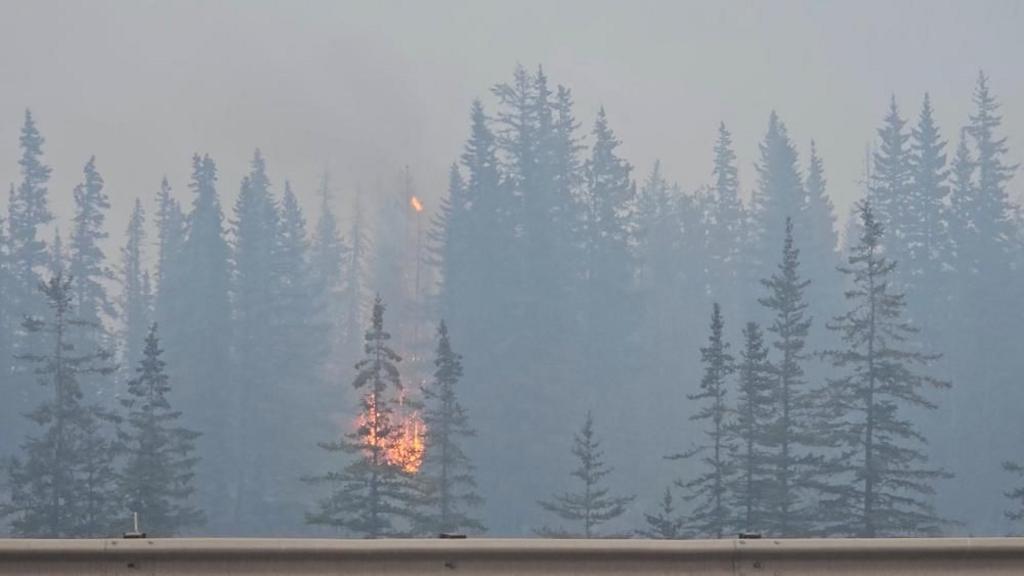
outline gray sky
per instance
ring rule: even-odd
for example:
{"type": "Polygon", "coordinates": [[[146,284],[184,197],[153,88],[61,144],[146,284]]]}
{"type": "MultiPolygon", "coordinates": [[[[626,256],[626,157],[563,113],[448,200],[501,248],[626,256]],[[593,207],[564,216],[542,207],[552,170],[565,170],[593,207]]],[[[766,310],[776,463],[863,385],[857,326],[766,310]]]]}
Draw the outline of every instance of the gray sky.
{"type": "Polygon", "coordinates": [[[723,119],[733,131],[745,191],[754,185],[753,164],[770,109],[778,110],[804,155],[813,137],[824,159],[834,199],[842,210],[858,194],[865,147],[871,140],[893,92],[907,116],[915,117],[924,91],[930,91],[945,135],[952,137],[971,111],[970,95],[978,68],[985,69],[1002,104],[1014,159],[1024,158],[1024,79],[1019,58],[1024,51],[1024,2],[853,2],[456,1],[278,2],[111,1],[65,2],[0,2],[0,178],[17,180],[17,136],[25,106],[33,108],[47,141],[46,156],[54,170],[50,196],[67,230],[72,189],[88,156],[95,153],[114,205],[113,234],[119,242],[130,202],[138,194],[150,202],[164,173],[184,200],[191,153],[209,151],[221,168],[221,191],[227,212],[254,146],[264,150],[275,184],[290,179],[312,214],[314,187],[325,166],[342,192],[409,165],[428,201],[438,197],[445,184],[447,167],[461,150],[471,99],[482,96],[489,105],[489,86],[509,78],[515,64],[543,65],[552,80],[573,88],[581,120],[588,131],[598,106],[604,105],[630,159],[642,174],[660,157],[668,175],[690,189],[708,182],[715,125],[723,119]]]}

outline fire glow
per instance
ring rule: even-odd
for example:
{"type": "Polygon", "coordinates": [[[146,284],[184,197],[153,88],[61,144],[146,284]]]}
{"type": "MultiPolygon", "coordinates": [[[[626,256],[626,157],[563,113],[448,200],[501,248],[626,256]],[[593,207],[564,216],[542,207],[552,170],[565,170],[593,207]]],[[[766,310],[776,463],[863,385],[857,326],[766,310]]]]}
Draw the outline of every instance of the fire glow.
{"type": "MultiPolygon", "coordinates": [[[[406,412],[403,396],[399,398],[398,408],[393,416],[394,420],[389,438],[379,438],[377,432],[381,426],[377,422],[380,416],[377,410],[373,394],[366,396],[365,412],[357,417],[356,426],[361,429],[365,427],[369,431],[366,441],[371,447],[381,447],[386,463],[397,467],[409,474],[414,474],[420,470],[424,452],[426,427],[417,409],[406,412]]],[[[387,427],[389,423],[380,423],[387,427]]]]}
{"type": "Polygon", "coordinates": [[[410,196],[410,205],[414,211],[418,213],[423,211],[423,206],[420,200],[415,196],[410,196]]]}

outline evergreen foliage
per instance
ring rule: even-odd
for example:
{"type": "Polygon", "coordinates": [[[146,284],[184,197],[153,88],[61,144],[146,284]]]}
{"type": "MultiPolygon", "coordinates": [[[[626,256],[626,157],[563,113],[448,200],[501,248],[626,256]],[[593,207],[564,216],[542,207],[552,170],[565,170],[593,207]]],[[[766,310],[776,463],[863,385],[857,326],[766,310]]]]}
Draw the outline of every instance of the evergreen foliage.
{"type": "Polygon", "coordinates": [[[114,369],[109,363],[112,355],[109,351],[97,348],[76,348],[75,342],[95,342],[89,339],[76,337],[76,332],[98,330],[96,324],[76,318],[71,279],[58,274],[39,287],[50,309],[44,317],[29,317],[23,322],[26,333],[40,336],[46,347],[20,354],[19,358],[32,369],[40,384],[49,396],[26,415],[39,431],[26,436],[20,455],[8,463],[9,500],[0,505],[0,516],[7,517],[14,535],[30,537],[101,537],[113,534],[121,517],[114,466],[115,446],[107,425],[117,419],[113,415],[84,399],[95,392],[81,388],[80,381],[84,375],[110,375],[114,369]]]}
{"type": "Polygon", "coordinates": [[[118,488],[128,517],[124,519],[125,525],[130,525],[131,515],[137,513],[140,523],[150,537],[166,537],[179,535],[186,529],[200,526],[206,521],[203,513],[191,504],[195,491],[195,441],[200,434],[180,425],[181,412],[170,404],[171,384],[162,355],[156,323],[149,327],[134,377],[127,384],[127,394],[119,400],[126,414],[124,425],[118,435],[125,461],[118,477],[118,488]]]}
{"type": "Polygon", "coordinates": [[[646,525],[644,529],[638,530],[637,534],[645,538],[670,540],[679,539],[685,537],[684,526],[684,520],[677,511],[670,488],[666,487],[657,511],[653,514],[644,513],[646,525]]]}
{"type": "Polygon", "coordinates": [[[776,381],[775,403],[777,407],[776,420],[770,428],[770,442],[775,448],[774,462],[775,482],[772,493],[768,528],[774,533],[785,536],[808,533],[809,528],[805,512],[801,507],[802,501],[808,494],[813,457],[808,453],[814,442],[813,422],[815,411],[814,397],[806,388],[804,365],[807,358],[805,350],[808,332],[811,322],[803,292],[812,284],[801,277],[799,260],[800,252],[794,245],[792,219],[786,218],[782,258],[775,273],[762,283],[769,293],[758,301],[773,315],[768,330],[774,337],[772,348],[776,349],[777,359],[773,362],[776,381]]]}
{"type": "Polygon", "coordinates": [[[906,120],[901,117],[894,95],[892,96],[887,114],[878,133],[880,144],[874,155],[868,198],[877,214],[880,223],[890,231],[887,243],[890,253],[900,262],[907,262],[911,256],[905,234],[913,217],[912,187],[913,177],[910,135],[905,129],[906,120]]]}
{"type": "Polygon", "coordinates": [[[690,459],[698,456],[701,470],[695,477],[687,480],[678,480],[677,485],[686,490],[686,499],[695,503],[690,519],[690,527],[701,537],[721,538],[733,525],[733,513],[729,499],[729,488],[735,473],[735,446],[729,433],[730,424],[728,418],[730,409],[727,400],[728,381],[735,370],[734,358],[728,353],[729,345],[724,338],[724,322],[719,304],[714,302],[712,312],[707,346],[701,348],[701,359],[704,369],[699,391],[686,397],[698,405],[697,411],[689,419],[704,424],[704,441],[687,452],[669,457],[673,459],[690,459]]]}
{"type": "Polygon", "coordinates": [[[378,295],[373,306],[371,324],[365,335],[364,357],[355,366],[357,373],[352,383],[356,390],[365,391],[360,401],[361,418],[357,429],[338,441],[319,444],[328,453],[343,452],[350,455],[350,461],[340,470],[306,478],[312,485],[325,485],[331,488],[330,494],[320,500],[315,511],[307,513],[306,520],[310,524],[330,526],[354,535],[370,538],[401,536],[409,533],[409,519],[415,519],[418,497],[413,479],[401,467],[387,459],[387,448],[399,432],[394,421],[394,406],[402,386],[398,366],[402,358],[389,347],[391,336],[384,328],[384,305],[378,295]]]}
{"type": "Polygon", "coordinates": [[[141,360],[143,347],[147,336],[149,324],[153,321],[153,305],[148,273],[144,268],[145,247],[146,243],[145,214],[140,201],[137,197],[130,217],[126,235],[126,241],[121,250],[121,282],[122,292],[119,299],[119,313],[122,323],[122,328],[120,336],[122,351],[122,365],[129,366],[141,360]]]}
{"type": "Polygon", "coordinates": [[[736,447],[735,476],[730,487],[737,526],[746,532],[761,532],[774,524],[777,500],[782,487],[777,485],[776,458],[773,433],[777,416],[777,390],[773,368],[768,359],[768,353],[759,324],[748,321],[743,330],[744,344],[737,367],[738,377],[736,416],[729,430],[733,443],[736,447]]]}
{"type": "Polygon", "coordinates": [[[175,289],[171,311],[174,315],[163,335],[168,365],[174,368],[187,426],[204,431],[197,443],[200,460],[198,472],[206,481],[199,487],[198,502],[208,515],[210,531],[223,534],[233,524],[236,499],[231,496],[229,485],[236,481],[238,452],[232,449],[231,435],[242,415],[230,408],[236,400],[231,386],[230,367],[231,322],[229,249],[222,226],[223,217],[216,189],[217,168],[210,156],[193,155],[190,187],[194,195],[192,209],[187,218],[187,232],[174,268],[176,276],[170,285],[175,289]]]}
{"type": "Polygon", "coordinates": [[[95,165],[95,157],[91,157],[83,169],[83,182],[74,188],[75,211],[73,231],[71,237],[68,271],[73,281],[73,300],[77,307],[77,317],[98,327],[90,336],[99,339],[94,343],[108,349],[112,347],[111,339],[105,328],[104,319],[116,316],[116,310],[106,290],[106,284],[116,280],[101,246],[108,236],[104,228],[106,213],[111,206],[104,190],[104,182],[95,165]]]}
{"type": "Polygon", "coordinates": [[[539,530],[541,534],[565,537],[598,538],[602,536],[598,529],[604,524],[617,518],[626,512],[626,506],[634,500],[635,496],[614,496],[602,480],[615,470],[604,462],[604,455],[594,431],[592,414],[588,411],[582,429],[574,437],[574,443],[571,451],[580,464],[571,473],[579,485],[578,490],[554,495],[551,499],[538,502],[541,507],[564,521],[572,523],[573,527],[567,530],[560,529],[556,530],[545,529],[539,530]]]}
{"type": "Polygon", "coordinates": [[[849,311],[835,318],[827,327],[841,335],[843,347],[826,353],[838,375],[829,379],[825,410],[830,422],[828,438],[836,452],[824,467],[829,479],[821,515],[828,533],[872,537],[937,533],[944,522],[933,511],[930,500],[935,491],[934,482],[948,476],[944,471],[927,467],[927,455],[923,448],[925,440],[907,414],[912,409],[934,409],[936,405],[924,395],[925,388],[947,388],[950,384],[921,372],[918,367],[935,360],[939,356],[921,352],[910,340],[918,331],[902,317],[906,302],[891,282],[897,264],[886,256],[882,245],[883,229],[869,202],[857,205],[864,231],[842,271],[850,279],[851,287],[846,294],[849,311]]]}
{"type": "Polygon", "coordinates": [[[773,111],[770,116],[768,129],[762,142],[759,146],[760,158],[756,167],[758,174],[758,187],[752,201],[752,220],[754,240],[752,260],[753,269],[757,274],[756,278],[764,278],[769,276],[773,267],[771,263],[775,261],[775,247],[782,245],[784,236],[783,225],[787,217],[802,222],[805,205],[805,194],[796,151],[790,139],[786,126],[773,111]]]}
{"type": "Polygon", "coordinates": [[[23,330],[21,320],[26,316],[39,316],[47,313],[47,304],[37,289],[49,262],[47,247],[42,237],[44,227],[50,224],[54,218],[49,208],[48,185],[51,169],[43,160],[43,138],[30,111],[26,109],[19,139],[21,153],[18,163],[22,179],[17,186],[11,186],[8,202],[7,235],[7,276],[6,303],[10,310],[7,322],[9,355],[0,360],[0,366],[6,366],[11,372],[15,390],[3,404],[11,408],[0,424],[7,454],[13,447],[11,439],[19,437],[24,431],[20,415],[33,408],[41,399],[40,391],[35,387],[30,373],[20,370],[13,360],[15,355],[38,350],[42,344],[37,335],[23,330]]]}
{"type": "Polygon", "coordinates": [[[743,309],[743,283],[745,279],[741,261],[746,252],[745,235],[747,231],[747,213],[741,199],[739,176],[731,134],[723,122],[719,124],[718,133],[714,148],[713,180],[710,215],[711,226],[707,245],[710,264],[709,291],[724,303],[726,311],[738,315],[743,309]]]}
{"type": "Polygon", "coordinates": [[[462,377],[461,356],[453,350],[446,324],[442,321],[438,328],[438,337],[434,363],[436,369],[432,381],[423,390],[425,409],[423,419],[426,429],[425,449],[422,466],[417,478],[423,487],[423,512],[421,533],[429,534],[483,532],[485,527],[471,512],[483,502],[478,494],[473,466],[463,447],[465,440],[476,436],[476,432],[470,425],[467,411],[458,399],[457,386],[462,377]]]}

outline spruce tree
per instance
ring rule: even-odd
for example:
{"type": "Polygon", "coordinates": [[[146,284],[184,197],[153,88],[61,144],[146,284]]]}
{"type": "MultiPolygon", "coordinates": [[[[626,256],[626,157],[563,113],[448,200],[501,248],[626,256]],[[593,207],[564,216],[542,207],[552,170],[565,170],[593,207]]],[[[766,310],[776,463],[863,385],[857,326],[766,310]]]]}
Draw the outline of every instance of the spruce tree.
{"type": "Polygon", "coordinates": [[[695,503],[690,519],[690,526],[698,536],[720,538],[734,525],[729,494],[730,484],[734,476],[735,448],[729,430],[727,394],[728,380],[735,370],[734,359],[728,351],[729,345],[724,338],[724,323],[719,303],[714,303],[711,316],[710,333],[707,346],[701,348],[701,362],[705,366],[698,393],[686,395],[688,399],[698,404],[698,410],[689,420],[704,424],[703,436],[705,440],[687,452],[668,457],[672,459],[687,459],[699,457],[701,472],[691,479],[677,481],[677,485],[686,491],[685,499],[695,503]]]}
{"type": "MultiPolygon", "coordinates": [[[[818,153],[816,143],[811,140],[805,188],[806,195],[803,217],[792,216],[794,223],[794,233],[800,241],[803,275],[812,282],[806,287],[805,298],[811,314],[821,317],[829,317],[838,312],[841,301],[842,286],[835,269],[840,263],[839,248],[834,207],[828,193],[823,160],[818,153]],[[798,220],[806,229],[801,231],[797,227],[798,220]]],[[[819,333],[814,335],[815,339],[828,337],[819,333]]]]}
{"type": "Polygon", "coordinates": [[[768,359],[768,353],[759,324],[748,321],[743,330],[744,344],[737,367],[738,379],[736,414],[729,432],[736,447],[735,474],[730,487],[738,527],[747,532],[762,532],[772,524],[776,513],[777,482],[775,445],[772,433],[776,424],[777,391],[773,368],[768,359]]]}
{"type": "Polygon", "coordinates": [[[926,388],[947,388],[951,384],[923,373],[918,369],[939,357],[922,352],[910,340],[918,331],[902,317],[906,304],[904,296],[893,287],[892,278],[897,265],[884,254],[883,229],[868,201],[857,205],[864,231],[842,270],[852,285],[846,294],[849,310],[827,325],[842,338],[843,348],[824,352],[839,375],[829,379],[825,394],[827,426],[822,435],[834,449],[834,455],[826,462],[824,470],[829,476],[822,505],[825,532],[864,537],[935,534],[943,523],[928,501],[935,491],[934,482],[948,476],[945,472],[928,467],[923,446],[925,439],[907,415],[908,410],[936,408],[924,393],[926,388]]]}
{"type": "Polygon", "coordinates": [[[59,227],[54,229],[54,235],[48,255],[48,261],[47,272],[50,277],[61,275],[67,275],[69,256],[63,242],[59,227]]]}
{"type": "MultiPolygon", "coordinates": [[[[525,338],[516,346],[522,355],[536,359],[527,366],[561,368],[558,361],[565,353],[565,340],[550,335],[572,330],[576,320],[571,304],[572,293],[578,282],[580,246],[578,242],[583,205],[580,201],[582,176],[579,154],[582,148],[576,132],[579,126],[574,116],[571,93],[560,85],[554,94],[543,69],[539,66],[532,76],[526,115],[533,122],[524,133],[521,125],[515,126],[530,148],[526,156],[516,155],[517,172],[523,172],[521,217],[517,225],[520,229],[525,301],[531,303],[522,309],[525,338]],[[539,331],[534,327],[547,326],[551,330],[539,331]]],[[[535,374],[526,374],[527,379],[535,379],[535,374]]]]}
{"type": "MultiPolygon", "coordinates": [[[[470,116],[470,136],[464,146],[460,161],[465,177],[464,202],[452,205],[453,211],[448,225],[451,231],[446,240],[447,244],[443,249],[450,256],[444,263],[444,291],[441,298],[441,308],[447,315],[453,330],[463,335],[467,343],[478,343],[481,353],[492,354],[487,344],[498,339],[498,335],[481,327],[490,324],[495,325],[499,320],[493,300],[489,306],[487,296],[503,301],[508,296],[502,285],[502,280],[510,280],[509,259],[503,267],[487,257],[487,254],[507,256],[512,244],[513,236],[508,229],[510,216],[502,196],[496,137],[490,126],[481,101],[475,100],[472,105],[470,116]]],[[[489,358],[480,358],[485,365],[489,358]]]]}
{"type": "Polygon", "coordinates": [[[812,322],[807,310],[804,292],[812,283],[801,276],[799,259],[800,251],[794,245],[792,219],[786,218],[782,257],[777,270],[770,278],[762,281],[769,294],[758,301],[773,315],[768,330],[774,337],[772,347],[777,351],[777,359],[773,362],[777,388],[775,398],[777,408],[776,419],[770,430],[770,442],[774,447],[775,484],[771,500],[768,529],[781,536],[805,534],[809,531],[808,519],[802,508],[802,500],[807,494],[812,456],[808,452],[814,435],[811,429],[814,414],[813,397],[806,388],[804,365],[807,358],[805,350],[807,335],[812,322]]]}
{"type": "Polygon", "coordinates": [[[571,451],[579,462],[579,466],[570,473],[577,481],[579,491],[569,491],[554,495],[551,499],[538,502],[543,509],[555,515],[562,520],[573,524],[573,528],[552,530],[544,529],[537,531],[543,535],[566,537],[597,538],[603,536],[598,530],[602,525],[619,517],[626,511],[626,506],[634,500],[635,496],[614,496],[603,480],[615,470],[604,462],[604,455],[594,431],[592,414],[588,410],[582,429],[574,437],[574,443],[571,451]]]}
{"type": "Polygon", "coordinates": [[[104,326],[104,319],[114,317],[116,310],[106,290],[106,284],[115,281],[114,273],[108,266],[102,245],[109,235],[104,229],[106,214],[111,205],[104,189],[104,182],[95,165],[95,157],[91,157],[83,169],[83,182],[75,187],[73,196],[75,205],[74,225],[71,237],[68,271],[73,281],[74,300],[78,317],[99,327],[93,336],[99,338],[97,344],[110,349],[112,341],[104,326]]]}
{"type": "Polygon", "coordinates": [[[679,214],[680,194],[664,179],[660,162],[656,161],[641,188],[637,204],[637,224],[641,234],[638,239],[639,291],[644,314],[640,328],[645,334],[646,345],[641,351],[651,372],[644,375],[659,380],[667,379],[675,368],[665,359],[677,357],[676,350],[682,337],[681,328],[686,322],[684,296],[687,286],[685,274],[680,268],[685,261],[683,254],[688,247],[684,242],[684,233],[679,214]]]}
{"type": "Polygon", "coordinates": [[[295,450],[295,438],[315,437],[329,426],[305,415],[316,413],[321,404],[326,384],[324,369],[329,352],[330,323],[326,319],[328,310],[316,291],[316,282],[310,260],[310,246],[304,214],[290,185],[286,180],[280,204],[276,247],[273,256],[276,289],[272,307],[266,311],[272,326],[272,348],[266,352],[273,360],[270,383],[265,394],[253,398],[252,407],[268,415],[260,424],[247,427],[266,440],[255,454],[253,473],[259,475],[254,494],[263,507],[254,520],[269,526],[286,526],[299,520],[306,501],[306,490],[294,473],[296,469],[308,469],[319,455],[312,444],[305,450],[295,450]],[[281,429],[292,429],[292,434],[282,435],[281,429]]]}
{"type": "MultiPolygon", "coordinates": [[[[999,135],[1002,123],[998,103],[990,91],[987,77],[980,72],[974,94],[975,110],[965,131],[970,136],[975,151],[976,187],[972,198],[961,199],[962,203],[970,203],[970,219],[979,236],[975,242],[962,246],[965,256],[975,258],[979,261],[991,260],[995,263],[1004,262],[1015,236],[1012,230],[1014,211],[1006,187],[1018,165],[1007,163],[1006,156],[1008,152],[1007,139],[999,135]]],[[[984,275],[993,281],[999,282],[990,275],[984,275]]]]}
{"type": "Polygon", "coordinates": [[[278,242],[279,230],[278,206],[272,194],[265,161],[260,150],[256,149],[251,160],[249,173],[243,178],[233,211],[230,257],[232,264],[232,381],[225,401],[238,413],[229,415],[226,441],[238,459],[238,469],[229,472],[230,492],[236,500],[231,506],[233,529],[252,530],[269,523],[264,481],[277,476],[275,470],[267,469],[266,454],[278,455],[276,443],[282,436],[273,423],[281,408],[278,390],[286,375],[281,366],[281,355],[289,345],[281,341],[277,309],[280,304],[282,278],[276,272],[280,262],[278,242]],[[263,414],[262,419],[245,418],[249,414],[263,414]]]}
{"type": "MultiPolygon", "coordinates": [[[[756,279],[764,278],[770,275],[775,259],[775,249],[782,244],[784,235],[783,225],[787,216],[804,225],[805,194],[796,151],[791,141],[785,125],[773,111],[770,116],[768,129],[763,141],[759,146],[760,159],[756,167],[758,174],[758,187],[752,201],[752,220],[754,241],[751,247],[751,262],[750,271],[757,274],[756,279]]],[[[800,226],[810,231],[810,226],[800,226]]]]}
{"type": "Polygon", "coordinates": [[[8,277],[7,304],[11,315],[9,321],[11,355],[1,360],[0,365],[8,366],[12,371],[16,388],[4,405],[11,407],[11,412],[0,425],[4,438],[16,438],[22,434],[21,419],[16,416],[33,408],[42,397],[33,383],[32,375],[18,369],[17,363],[12,362],[14,355],[38,350],[41,345],[37,334],[27,333],[22,329],[21,318],[46,314],[47,304],[37,289],[49,261],[46,243],[42,236],[45,227],[54,220],[49,207],[47,186],[51,171],[42,158],[44,140],[30,111],[26,110],[19,140],[21,154],[19,161],[21,180],[17,187],[11,187],[8,203],[7,233],[8,247],[8,277]]]}
{"type": "Polygon", "coordinates": [[[984,509],[993,527],[1001,515],[1003,503],[999,497],[1002,488],[988,472],[991,466],[989,453],[1009,453],[1017,448],[1016,440],[1024,429],[1016,415],[1016,408],[1024,398],[1019,384],[1024,365],[1017,336],[1024,316],[1020,302],[1023,292],[1020,209],[1011,198],[1011,178],[1016,170],[1004,131],[1000,105],[992,91],[987,77],[980,72],[974,91],[974,109],[964,130],[952,164],[951,233],[956,247],[954,289],[957,299],[951,307],[950,324],[942,335],[950,338],[948,365],[957,381],[971,382],[971,387],[957,387],[950,395],[951,411],[974,416],[952,431],[950,439],[958,439],[956,452],[962,484],[971,488],[952,502],[964,506],[962,515],[984,509]],[[989,426],[989,422],[1006,422],[1005,426],[989,426]],[[990,398],[1000,398],[1000,402],[990,402],[990,398]]]}
{"type": "Polygon", "coordinates": [[[180,284],[183,280],[180,270],[184,241],[186,234],[186,220],[179,203],[172,195],[171,187],[164,176],[157,197],[157,210],[156,214],[157,240],[156,278],[157,284],[154,307],[154,314],[157,322],[165,327],[165,340],[168,329],[177,320],[177,306],[182,294],[180,284]]]}
{"type": "Polygon", "coordinates": [[[340,372],[342,363],[338,361],[338,357],[349,358],[349,351],[345,345],[343,321],[345,317],[342,292],[346,263],[350,254],[349,247],[342,237],[337,218],[331,206],[332,195],[328,176],[325,172],[321,182],[320,193],[320,207],[309,252],[309,267],[313,305],[322,312],[325,319],[329,323],[327,327],[328,351],[323,363],[325,372],[322,376],[333,378],[340,372]]]}
{"type": "Polygon", "coordinates": [[[343,340],[346,351],[357,352],[360,330],[363,324],[365,305],[364,299],[366,286],[366,260],[371,248],[364,216],[361,192],[358,188],[353,198],[352,212],[348,235],[349,249],[343,265],[343,276],[342,301],[345,308],[343,327],[343,340]]]}
{"type": "Polygon", "coordinates": [[[740,260],[744,253],[744,238],[747,231],[746,212],[741,199],[739,176],[731,134],[722,121],[719,126],[714,149],[714,163],[712,173],[714,180],[711,190],[711,202],[710,218],[712,225],[709,229],[710,236],[708,240],[710,267],[709,289],[712,297],[724,303],[728,313],[740,314],[742,305],[743,279],[743,268],[740,260]]]}
{"type": "MultiPolygon", "coordinates": [[[[516,290],[520,268],[516,256],[516,237],[513,206],[499,156],[498,138],[481,102],[477,100],[471,105],[469,133],[460,157],[461,174],[465,182],[465,201],[453,206],[444,253],[453,256],[445,261],[440,305],[449,327],[464,343],[466,380],[482,384],[466,390],[464,400],[478,418],[488,423],[499,444],[495,449],[479,452],[475,461],[479,468],[481,484],[494,487],[488,495],[486,517],[505,520],[507,528],[526,525],[525,510],[511,505],[522,496],[524,485],[537,476],[523,477],[528,472],[512,465],[508,459],[515,439],[525,433],[524,422],[504,408],[523,401],[517,386],[497,385],[493,378],[502,375],[503,382],[529,379],[515,369],[516,362],[510,358],[516,317],[513,299],[526,296],[516,290]]],[[[489,521],[489,529],[502,529],[489,521]]]]}
{"type": "Polygon", "coordinates": [[[446,324],[442,321],[438,328],[438,338],[434,364],[436,369],[432,381],[422,389],[425,407],[423,421],[426,427],[425,448],[422,466],[418,476],[424,492],[423,505],[422,532],[426,534],[481,532],[486,529],[471,511],[483,502],[477,492],[474,468],[464,449],[465,440],[477,435],[469,422],[468,413],[458,399],[457,386],[462,377],[461,356],[453,350],[446,324]]]}
{"type": "Polygon", "coordinates": [[[431,264],[437,268],[439,273],[439,294],[438,305],[442,316],[448,317],[455,312],[456,304],[460,299],[454,292],[462,287],[460,275],[466,265],[470,240],[466,238],[468,225],[468,201],[466,185],[458,165],[454,163],[449,167],[447,190],[431,223],[431,229],[428,234],[431,253],[431,264]]]}
{"type": "Polygon", "coordinates": [[[906,232],[913,226],[912,199],[913,172],[910,141],[910,135],[905,129],[906,120],[902,118],[893,95],[890,100],[889,108],[882,127],[878,129],[880,144],[874,155],[868,198],[877,214],[880,223],[889,230],[887,245],[891,255],[905,265],[911,257],[906,232]]]}
{"type": "Polygon", "coordinates": [[[133,513],[138,514],[141,525],[149,536],[165,537],[180,535],[184,529],[200,526],[205,522],[204,514],[190,503],[195,491],[195,441],[199,434],[180,425],[181,412],[172,408],[170,401],[171,383],[160,347],[157,326],[154,322],[148,330],[134,377],[127,382],[127,394],[119,400],[125,411],[125,423],[118,435],[125,461],[118,478],[119,491],[127,514],[126,525],[133,513]]]}
{"type": "Polygon", "coordinates": [[[911,131],[911,168],[912,182],[911,209],[914,214],[906,234],[910,257],[905,264],[909,267],[905,275],[910,281],[910,289],[917,298],[928,297],[929,301],[924,310],[934,311],[942,304],[940,299],[928,296],[934,291],[925,289],[941,282],[946,269],[955,265],[953,258],[954,247],[949,236],[949,211],[947,207],[950,191],[947,181],[949,174],[946,164],[945,143],[934,118],[930,97],[926,92],[916,126],[911,131]]]}
{"type": "Polygon", "coordinates": [[[119,301],[119,314],[122,322],[121,327],[122,365],[129,367],[142,358],[142,349],[147,334],[148,326],[153,320],[152,304],[148,284],[148,274],[144,269],[144,247],[146,243],[145,215],[141,202],[137,197],[129,221],[125,243],[121,250],[121,281],[122,291],[119,301]]]}
{"type": "Polygon", "coordinates": [[[39,433],[28,435],[22,445],[22,453],[8,463],[9,500],[0,506],[0,515],[8,518],[14,535],[34,537],[106,537],[116,530],[120,509],[116,491],[116,476],[113,464],[115,449],[107,424],[116,420],[111,414],[85,401],[86,394],[93,395],[95,390],[83,390],[79,382],[84,375],[110,376],[114,369],[110,364],[112,354],[105,349],[76,347],[76,342],[96,342],[92,339],[77,336],[76,332],[98,330],[96,324],[76,318],[71,279],[59,274],[39,286],[50,309],[45,316],[27,317],[23,326],[27,333],[38,336],[45,347],[23,352],[18,358],[31,367],[40,384],[50,396],[25,416],[39,428],[39,433]]]}
{"type": "Polygon", "coordinates": [[[316,511],[307,513],[306,520],[308,524],[331,526],[348,533],[368,538],[405,535],[409,532],[409,519],[416,517],[417,496],[412,478],[401,466],[388,458],[388,450],[400,432],[395,421],[395,405],[402,386],[398,365],[402,358],[388,346],[391,336],[384,328],[384,305],[378,295],[373,305],[371,324],[364,337],[364,357],[355,366],[357,373],[352,383],[355,389],[364,392],[359,404],[361,415],[358,428],[338,441],[321,443],[321,447],[329,453],[345,452],[352,458],[341,470],[306,478],[312,485],[325,485],[331,487],[331,493],[319,501],[316,511]]]}
{"type": "Polygon", "coordinates": [[[163,336],[168,364],[175,369],[186,420],[189,426],[204,431],[197,443],[200,457],[199,472],[206,479],[199,489],[199,502],[209,515],[211,532],[219,533],[230,529],[234,512],[228,484],[237,478],[239,456],[231,448],[231,434],[241,416],[234,401],[230,375],[231,311],[229,297],[229,251],[222,225],[223,217],[216,189],[217,173],[215,162],[208,156],[194,155],[190,186],[194,195],[187,233],[183,243],[176,272],[174,317],[169,322],[163,336]]]}
{"type": "Polygon", "coordinates": [[[15,309],[26,315],[43,314],[47,306],[37,291],[41,273],[46,266],[48,257],[45,242],[40,236],[43,227],[52,222],[53,216],[49,208],[47,186],[52,169],[44,164],[42,159],[44,139],[40,133],[30,111],[26,110],[19,141],[21,150],[19,163],[22,179],[17,188],[13,189],[8,204],[9,215],[8,219],[11,269],[13,290],[12,299],[15,309]]]}
{"type": "Polygon", "coordinates": [[[674,501],[670,488],[666,487],[658,508],[657,512],[644,514],[646,525],[644,529],[638,530],[637,534],[645,538],[670,540],[679,539],[685,537],[684,526],[685,522],[677,510],[674,501]]]}
{"type": "Polygon", "coordinates": [[[976,227],[974,220],[976,189],[974,180],[975,164],[968,142],[967,131],[963,130],[950,166],[950,220],[951,236],[956,252],[955,258],[956,280],[954,295],[954,303],[962,304],[971,300],[974,283],[968,279],[978,274],[978,263],[975,257],[966,253],[974,250],[968,247],[977,244],[979,231],[976,227]]]}
{"type": "MultiPolygon", "coordinates": [[[[998,103],[990,91],[987,77],[980,72],[974,94],[975,110],[965,131],[973,148],[974,155],[971,163],[961,159],[958,151],[956,171],[969,172],[972,177],[970,186],[966,184],[965,174],[958,173],[953,176],[957,180],[952,199],[956,229],[958,264],[966,298],[964,304],[972,308],[971,313],[961,315],[968,324],[966,328],[967,333],[976,333],[983,325],[987,330],[998,329],[998,333],[1013,334],[1013,324],[1020,320],[1020,315],[1006,314],[1007,310],[1016,308],[1010,289],[1016,282],[1012,261],[1016,252],[1015,209],[1006,188],[1018,165],[1009,163],[1006,157],[1008,153],[1007,139],[999,134],[1002,123],[998,103]]],[[[977,358],[995,361],[1004,352],[998,348],[978,349],[977,358]],[[982,356],[992,352],[992,357],[982,356]]],[[[981,364],[990,367],[991,363],[982,360],[981,364]]]]}
{"type": "Polygon", "coordinates": [[[310,260],[310,243],[306,227],[306,220],[298,200],[287,180],[281,200],[277,246],[276,269],[278,292],[276,300],[277,317],[275,321],[278,331],[279,349],[284,353],[276,370],[312,392],[322,380],[321,364],[328,351],[329,324],[322,320],[328,311],[316,297],[314,272],[310,260]]]}
{"type": "Polygon", "coordinates": [[[623,351],[623,343],[635,343],[637,325],[633,307],[635,294],[634,283],[637,267],[635,250],[636,187],[631,177],[632,166],[618,154],[620,142],[608,123],[603,107],[599,112],[593,131],[594,143],[586,166],[588,215],[586,223],[586,242],[584,298],[584,323],[586,382],[603,392],[615,381],[625,376],[628,365],[623,362],[637,352],[628,347],[623,351]],[[615,333],[617,338],[608,338],[615,333]]]}

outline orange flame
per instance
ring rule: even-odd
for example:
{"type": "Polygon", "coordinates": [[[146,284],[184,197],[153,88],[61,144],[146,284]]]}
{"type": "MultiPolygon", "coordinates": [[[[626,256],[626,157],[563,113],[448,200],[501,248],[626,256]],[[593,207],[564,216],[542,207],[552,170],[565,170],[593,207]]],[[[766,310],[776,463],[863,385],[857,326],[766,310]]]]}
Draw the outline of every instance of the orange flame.
{"type": "Polygon", "coordinates": [[[410,204],[414,211],[418,213],[423,211],[423,206],[420,200],[415,196],[410,196],[410,204]]]}
{"type": "Polygon", "coordinates": [[[368,431],[367,442],[370,447],[383,447],[384,457],[387,463],[397,467],[410,474],[418,472],[421,466],[425,448],[425,439],[426,427],[418,411],[413,411],[407,415],[401,413],[401,407],[405,405],[400,397],[399,402],[400,409],[396,417],[397,422],[393,423],[391,437],[386,439],[377,438],[377,426],[373,425],[379,417],[373,395],[369,394],[366,399],[366,412],[357,417],[356,424],[358,428],[366,427],[368,431]]]}

